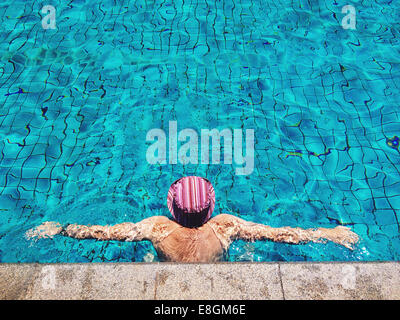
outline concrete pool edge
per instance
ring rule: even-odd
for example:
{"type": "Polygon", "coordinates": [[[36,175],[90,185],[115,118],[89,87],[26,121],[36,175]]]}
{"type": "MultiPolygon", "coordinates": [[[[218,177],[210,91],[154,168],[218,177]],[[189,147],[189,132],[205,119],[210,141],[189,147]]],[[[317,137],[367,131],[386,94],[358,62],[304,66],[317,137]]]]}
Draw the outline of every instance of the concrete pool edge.
{"type": "Polygon", "coordinates": [[[226,263],[200,264],[150,263],[49,264],[0,264],[0,299],[166,299],[199,299],[203,300],[224,299],[270,299],[275,300],[290,299],[400,299],[400,262],[306,262],[226,263]]]}

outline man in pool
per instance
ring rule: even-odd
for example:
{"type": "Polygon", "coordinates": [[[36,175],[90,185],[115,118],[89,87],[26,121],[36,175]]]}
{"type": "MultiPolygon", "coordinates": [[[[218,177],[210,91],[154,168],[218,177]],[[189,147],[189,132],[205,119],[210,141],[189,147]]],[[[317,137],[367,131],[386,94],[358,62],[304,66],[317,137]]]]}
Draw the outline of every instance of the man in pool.
{"type": "Polygon", "coordinates": [[[174,219],[173,221],[164,216],[154,216],[135,223],[126,222],[112,226],[104,226],[94,225],[90,226],[71,224],[65,227],[55,222],[47,222],[27,232],[27,238],[42,238],[51,237],[58,234],[78,239],[116,240],[123,241],[138,241],[147,240],[152,242],[161,261],[187,262],[213,262],[223,260],[230,245],[234,240],[244,240],[248,241],[267,240],[292,244],[299,244],[309,242],[322,242],[331,241],[344,246],[349,249],[353,249],[353,245],[358,242],[358,236],[347,227],[339,226],[331,228],[306,229],[287,227],[275,228],[265,225],[249,222],[229,214],[220,214],[210,220],[215,204],[215,195],[213,187],[209,181],[200,177],[191,176],[179,179],[172,184],[168,193],[167,201],[168,207],[174,219]]]}

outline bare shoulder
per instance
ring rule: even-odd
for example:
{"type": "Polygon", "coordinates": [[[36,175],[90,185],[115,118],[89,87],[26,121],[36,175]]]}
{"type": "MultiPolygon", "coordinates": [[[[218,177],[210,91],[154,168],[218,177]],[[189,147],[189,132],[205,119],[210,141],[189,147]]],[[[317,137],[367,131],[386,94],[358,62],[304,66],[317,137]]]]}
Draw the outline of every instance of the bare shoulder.
{"type": "Polygon", "coordinates": [[[168,217],[164,216],[155,216],[148,218],[141,221],[141,225],[146,225],[147,233],[151,236],[152,240],[159,241],[160,241],[166,237],[179,226],[176,222],[169,219],[168,217]]]}
{"type": "Polygon", "coordinates": [[[214,231],[224,236],[232,237],[236,232],[237,234],[238,228],[239,228],[242,221],[243,220],[235,216],[228,214],[220,214],[215,217],[209,221],[209,225],[210,224],[214,230],[214,231]]]}
{"type": "Polygon", "coordinates": [[[232,241],[240,228],[241,219],[229,214],[219,214],[207,222],[207,223],[214,231],[216,235],[219,239],[224,249],[227,250],[232,241]]]}

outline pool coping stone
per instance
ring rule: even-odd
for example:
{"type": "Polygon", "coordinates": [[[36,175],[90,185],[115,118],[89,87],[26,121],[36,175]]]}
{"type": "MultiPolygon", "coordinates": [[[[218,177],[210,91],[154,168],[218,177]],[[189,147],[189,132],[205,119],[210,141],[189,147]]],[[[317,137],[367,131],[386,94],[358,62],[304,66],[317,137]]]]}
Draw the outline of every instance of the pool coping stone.
{"type": "Polygon", "coordinates": [[[22,264],[0,263],[0,299],[6,300],[15,299],[28,300],[45,299],[68,300],[114,299],[155,300],[187,299],[214,300],[280,300],[285,299],[290,300],[299,299],[303,300],[342,299],[350,300],[379,299],[400,299],[400,262],[267,262],[261,263],[241,262],[233,263],[224,262],[211,264],[145,263],[108,263],[56,264],[22,264]]]}

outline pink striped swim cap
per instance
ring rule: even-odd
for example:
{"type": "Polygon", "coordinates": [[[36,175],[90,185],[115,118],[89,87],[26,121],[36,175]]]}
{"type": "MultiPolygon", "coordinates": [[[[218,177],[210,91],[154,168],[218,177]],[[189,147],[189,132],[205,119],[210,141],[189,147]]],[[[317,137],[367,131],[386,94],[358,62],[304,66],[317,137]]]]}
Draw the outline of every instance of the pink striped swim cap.
{"type": "Polygon", "coordinates": [[[168,207],[175,220],[184,227],[198,227],[207,222],[210,218],[215,206],[215,194],[213,186],[207,179],[195,176],[189,176],[176,180],[171,186],[168,193],[167,202],[168,207]]]}

